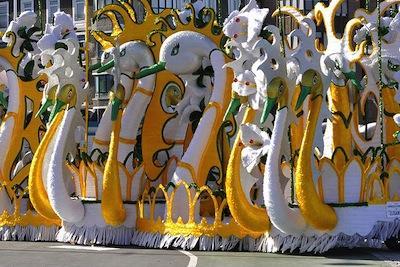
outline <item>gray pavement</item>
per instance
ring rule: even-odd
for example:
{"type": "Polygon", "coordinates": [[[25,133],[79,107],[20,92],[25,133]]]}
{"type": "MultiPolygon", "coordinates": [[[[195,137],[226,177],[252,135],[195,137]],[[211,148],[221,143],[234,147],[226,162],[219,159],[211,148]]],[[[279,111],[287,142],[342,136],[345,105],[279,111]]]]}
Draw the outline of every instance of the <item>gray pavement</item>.
{"type": "Polygon", "coordinates": [[[183,266],[193,267],[198,266],[225,266],[229,267],[260,266],[294,266],[298,267],[307,266],[400,266],[400,252],[385,250],[359,249],[337,249],[323,255],[301,255],[234,252],[188,252],[177,250],[161,250],[134,248],[96,247],[89,247],[75,246],[68,244],[53,243],[5,242],[0,242],[0,267],[7,266],[14,266],[18,267],[33,266],[60,267],[65,266],[106,267],[123,266],[146,266],[155,267],[174,266],[178,267],[183,266]]]}

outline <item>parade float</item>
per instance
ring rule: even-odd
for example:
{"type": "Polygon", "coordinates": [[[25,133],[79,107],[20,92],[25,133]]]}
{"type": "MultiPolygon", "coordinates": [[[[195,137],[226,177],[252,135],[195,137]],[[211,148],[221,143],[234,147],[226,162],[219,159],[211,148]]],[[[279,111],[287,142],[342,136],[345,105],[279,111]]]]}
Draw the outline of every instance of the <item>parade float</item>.
{"type": "Polygon", "coordinates": [[[220,14],[209,8],[200,0],[180,10],[165,9],[156,14],[147,0],[142,0],[138,6],[122,0],[95,11],[92,22],[87,21],[85,48],[79,46],[72,18],[63,12],[55,13],[54,24],[48,24],[43,31],[35,26],[37,15],[26,11],[12,22],[3,35],[1,48],[0,103],[7,110],[0,128],[0,240],[56,241],[88,245],[134,245],[153,248],[179,247],[184,249],[322,253],[334,247],[369,247],[396,246],[400,227],[400,111],[398,90],[400,79],[400,46],[398,0],[379,1],[375,10],[359,9],[346,24],[342,35],[336,32],[335,17],[344,0],[333,0],[328,4],[318,3],[308,15],[291,6],[278,6],[275,11],[260,7],[252,0],[244,7],[231,13],[223,22],[220,14]],[[94,136],[92,147],[88,145],[88,104],[91,72],[112,74],[114,81],[107,106],[94,136]],[[103,51],[100,62],[89,65],[89,27],[93,37],[103,51]],[[111,32],[99,31],[96,26],[99,20],[107,20],[111,26],[111,32]],[[373,123],[365,119],[372,108],[377,111],[373,123]],[[284,24],[289,18],[294,26],[290,31],[284,24]],[[269,26],[267,18],[275,18],[278,23],[269,26]],[[317,38],[317,29],[324,32],[325,39],[317,38]]]}

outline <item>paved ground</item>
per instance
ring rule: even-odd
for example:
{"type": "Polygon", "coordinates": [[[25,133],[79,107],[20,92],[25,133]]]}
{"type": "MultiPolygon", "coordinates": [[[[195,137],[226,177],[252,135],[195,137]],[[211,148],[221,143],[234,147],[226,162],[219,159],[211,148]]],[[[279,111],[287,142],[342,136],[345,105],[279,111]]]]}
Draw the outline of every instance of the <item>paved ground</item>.
{"type": "Polygon", "coordinates": [[[284,254],[251,253],[231,252],[188,252],[177,250],[156,250],[133,248],[89,247],[74,246],[66,244],[54,243],[4,242],[0,242],[0,266],[14,266],[18,267],[33,266],[59,267],[66,266],[71,267],[80,266],[91,267],[140,266],[160,267],[173,266],[179,267],[184,266],[192,267],[199,266],[222,266],[226,267],[265,266],[294,266],[298,267],[306,266],[400,266],[400,252],[384,250],[357,249],[353,250],[338,250],[332,251],[322,256],[308,255],[304,256],[284,254]]]}

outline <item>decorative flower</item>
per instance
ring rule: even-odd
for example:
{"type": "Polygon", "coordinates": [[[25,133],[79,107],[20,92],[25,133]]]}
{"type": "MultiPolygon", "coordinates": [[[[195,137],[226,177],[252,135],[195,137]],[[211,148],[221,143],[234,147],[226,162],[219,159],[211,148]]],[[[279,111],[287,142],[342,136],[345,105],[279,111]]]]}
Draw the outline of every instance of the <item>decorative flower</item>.
{"type": "MultiPolygon", "coordinates": [[[[15,19],[16,20],[11,21],[8,27],[5,32],[12,32],[16,34],[20,29],[24,29],[27,30],[33,28],[35,24],[37,19],[37,15],[32,11],[25,11],[20,14],[20,16],[15,19]]],[[[11,41],[10,37],[8,37],[5,33],[2,37],[2,41],[7,43],[11,41]]],[[[33,32],[28,36],[31,37],[33,33],[33,32]]]]}
{"type": "MultiPolygon", "coordinates": [[[[178,12],[179,18],[183,23],[186,23],[190,21],[192,14],[192,9],[188,8],[190,7],[185,7],[182,11],[178,12]]],[[[201,0],[197,0],[196,2],[192,3],[194,10],[195,14],[195,18],[200,19],[200,14],[202,9],[205,8],[205,5],[203,1],[201,0]]]]}
{"type": "Polygon", "coordinates": [[[223,29],[224,34],[233,40],[237,43],[243,43],[247,42],[248,36],[247,37],[248,33],[247,31],[248,27],[248,20],[247,13],[242,14],[237,11],[235,11],[231,13],[231,14],[225,21],[223,29]]]}
{"type": "Polygon", "coordinates": [[[74,26],[72,18],[70,15],[63,12],[57,12],[53,15],[55,16],[54,21],[54,25],[46,24],[45,35],[39,40],[37,44],[40,50],[43,51],[49,49],[55,49],[55,44],[62,39],[66,39],[71,38],[78,41],[77,35],[76,35],[74,26]]]}
{"type": "Polygon", "coordinates": [[[248,173],[251,173],[257,166],[259,164],[262,157],[267,154],[269,148],[270,142],[270,138],[267,132],[265,132],[260,129],[256,125],[252,124],[242,124],[241,127],[241,143],[245,146],[242,151],[241,156],[243,166],[245,167],[248,173]]]}
{"type": "Polygon", "coordinates": [[[259,8],[256,0],[250,0],[248,4],[240,11],[234,10],[228,17],[224,22],[223,31],[225,35],[234,40],[238,43],[252,43],[259,39],[259,35],[262,33],[264,21],[269,11],[269,8],[259,8]]]}
{"type": "Polygon", "coordinates": [[[393,43],[396,39],[399,32],[400,20],[400,13],[397,13],[395,17],[381,17],[381,27],[378,29],[378,26],[376,22],[368,23],[364,24],[364,26],[356,31],[356,33],[353,39],[356,44],[360,44],[362,41],[366,40],[368,36],[370,36],[371,32],[377,31],[383,38],[387,43],[393,43]]]}
{"type": "Polygon", "coordinates": [[[232,84],[232,88],[234,92],[236,92],[239,96],[246,97],[247,97],[248,102],[252,109],[257,110],[261,109],[262,108],[265,101],[265,97],[257,90],[257,85],[255,80],[255,76],[251,71],[247,70],[243,72],[236,76],[232,84]]]}

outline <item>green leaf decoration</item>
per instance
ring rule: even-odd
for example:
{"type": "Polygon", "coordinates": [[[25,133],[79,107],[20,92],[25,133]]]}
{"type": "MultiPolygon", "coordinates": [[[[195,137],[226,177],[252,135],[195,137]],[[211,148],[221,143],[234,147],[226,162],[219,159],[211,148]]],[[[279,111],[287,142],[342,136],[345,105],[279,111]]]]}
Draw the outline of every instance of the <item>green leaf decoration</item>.
{"type": "Polygon", "coordinates": [[[223,189],[219,189],[214,191],[213,190],[213,195],[217,197],[222,197],[220,198],[224,199],[226,198],[226,194],[224,190],[223,189]]]}
{"type": "Polygon", "coordinates": [[[93,162],[90,156],[85,152],[80,152],[80,157],[83,161],[85,164],[86,165],[88,165],[88,163],[92,163],[93,162]]]}
{"type": "Polygon", "coordinates": [[[40,28],[38,27],[33,27],[29,29],[28,28],[27,34],[29,37],[29,38],[36,32],[40,31],[40,28]]]}
{"type": "Polygon", "coordinates": [[[26,51],[32,52],[34,49],[30,41],[28,39],[23,41],[21,46],[20,47],[20,53],[24,53],[24,50],[28,50],[26,51]]]}
{"type": "Polygon", "coordinates": [[[389,178],[389,173],[385,171],[381,173],[380,178],[382,180],[386,179],[384,178],[389,178]]]}
{"type": "Polygon", "coordinates": [[[355,71],[351,71],[349,72],[343,72],[343,73],[347,79],[351,81],[351,82],[355,87],[358,91],[362,91],[363,89],[362,85],[361,84],[356,77],[356,73],[355,71]]]}
{"type": "Polygon", "coordinates": [[[268,40],[272,34],[271,32],[265,29],[262,29],[259,36],[263,38],[264,39],[268,40]]]}
{"type": "Polygon", "coordinates": [[[240,99],[238,98],[232,98],[225,114],[223,120],[225,121],[227,120],[229,115],[232,114],[233,114],[234,117],[239,111],[241,104],[240,99]]]}
{"type": "Polygon", "coordinates": [[[168,191],[170,187],[174,188],[175,190],[176,186],[173,182],[169,182],[166,187],[167,192],[168,191]]]}
{"type": "Polygon", "coordinates": [[[389,27],[381,27],[378,29],[378,33],[380,36],[384,36],[389,33],[389,27]]]}
{"type": "Polygon", "coordinates": [[[368,34],[366,37],[367,46],[368,45],[372,45],[372,39],[371,35],[368,34]]]}
{"type": "Polygon", "coordinates": [[[400,65],[399,65],[392,63],[389,59],[388,62],[388,67],[391,71],[396,72],[400,70],[400,65]]]}
{"type": "Polygon", "coordinates": [[[214,71],[211,66],[207,66],[206,68],[201,67],[196,71],[192,74],[197,76],[199,76],[196,82],[199,87],[203,88],[207,87],[204,85],[204,81],[203,81],[205,76],[212,77],[214,77],[214,71]]]}
{"type": "Polygon", "coordinates": [[[151,186],[148,191],[149,196],[150,195],[155,193],[156,192],[156,188],[152,186],[151,186]]]}
{"type": "Polygon", "coordinates": [[[27,27],[25,26],[20,27],[17,31],[17,35],[21,38],[25,39],[29,39],[29,37],[27,33],[27,27]]]}
{"type": "Polygon", "coordinates": [[[400,136],[400,131],[396,131],[393,135],[394,138],[398,139],[399,134],[400,136]]]}
{"type": "Polygon", "coordinates": [[[55,49],[64,48],[62,49],[68,50],[68,48],[66,44],[59,42],[58,41],[55,45],[55,49]]]}
{"type": "Polygon", "coordinates": [[[201,190],[200,189],[199,186],[195,183],[194,182],[189,185],[189,189],[194,188],[197,192],[201,190]]]}
{"type": "Polygon", "coordinates": [[[32,79],[32,75],[35,62],[32,60],[28,62],[24,68],[24,76],[29,79],[32,79]]]}

